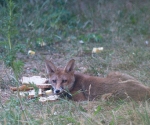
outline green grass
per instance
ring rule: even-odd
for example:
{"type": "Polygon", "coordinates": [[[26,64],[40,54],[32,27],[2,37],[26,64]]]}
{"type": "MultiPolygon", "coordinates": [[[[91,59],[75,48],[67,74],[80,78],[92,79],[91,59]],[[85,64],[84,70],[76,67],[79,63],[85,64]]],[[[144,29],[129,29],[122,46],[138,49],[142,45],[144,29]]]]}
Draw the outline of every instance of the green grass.
{"type": "Polygon", "coordinates": [[[36,99],[20,99],[13,93],[11,93],[8,86],[14,86],[18,84],[18,80],[23,76],[28,76],[37,75],[46,76],[43,58],[51,59],[56,65],[65,66],[68,61],[73,58],[76,60],[76,70],[88,74],[98,76],[106,76],[111,71],[118,71],[129,74],[133,76],[144,84],[150,86],[150,74],[149,70],[150,64],[150,44],[149,39],[150,28],[150,20],[149,9],[150,2],[147,0],[143,2],[139,0],[135,1],[123,1],[115,0],[113,1],[107,0],[79,2],[74,1],[52,0],[41,1],[37,0],[37,2],[28,1],[8,0],[6,5],[0,5],[0,65],[0,91],[0,124],[9,125],[25,124],[36,125],[46,124],[59,125],[103,125],[107,124],[112,125],[120,125],[139,124],[146,125],[150,124],[150,105],[148,101],[135,103],[136,102],[102,102],[101,100],[96,102],[81,102],[79,103],[70,101],[62,100],[54,102],[41,103],[36,99]],[[93,47],[104,47],[104,51],[98,54],[92,55],[92,51],[93,47]],[[28,50],[33,50],[37,53],[34,57],[27,55],[28,50]],[[46,42],[46,46],[40,46],[41,42],[46,42]],[[83,44],[79,43],[80,39],[85,42],[83,44]],[[145,41],[149,42],[147,45],[145,41]]]}

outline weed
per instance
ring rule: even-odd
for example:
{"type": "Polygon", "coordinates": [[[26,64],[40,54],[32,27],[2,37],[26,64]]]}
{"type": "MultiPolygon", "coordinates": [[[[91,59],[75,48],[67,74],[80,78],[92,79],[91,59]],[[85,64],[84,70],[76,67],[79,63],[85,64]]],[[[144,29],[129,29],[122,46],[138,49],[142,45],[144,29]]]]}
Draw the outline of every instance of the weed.
{"type": "Polygon", "coordinates": [[[15,21],[16,23],[17,14],[15,12],[16,7],[15,3],[11,0],[10,0],[8,1],[7,2],[7,7],[2,7],[1,10],[3,11],[2,16],[3,14],[2,18],[3,17],[0,22],[1,22],[1,27],[2,39],[0,45],[1,43],[1,50],[2,50],[0,58],[1,59],[5,62],[6,66],[13,67],[13,63],[16,59],[16,55],[19,50],[21,50],[21,47],[18,45],[15,46],[16,42],[15,39],[18,34],[18,32],[17,27],[15,21]]]}

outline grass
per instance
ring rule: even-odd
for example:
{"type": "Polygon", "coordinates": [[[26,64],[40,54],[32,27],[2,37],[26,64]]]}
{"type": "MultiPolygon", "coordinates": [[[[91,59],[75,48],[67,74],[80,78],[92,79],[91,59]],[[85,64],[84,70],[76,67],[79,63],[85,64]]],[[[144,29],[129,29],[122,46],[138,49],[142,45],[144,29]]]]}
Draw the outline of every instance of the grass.
{"type": "Polygon", "coordinates": [[[20,107],[16,98],[11,98],[9,102],[5,104],[6,105],[2,108],[1,123],[4,124],[26,124],[24,123],[31,124],[89,124],[87,125],[96,124],[109,124],[113,125],[120,124],[135,124],[139,123],[147,125],[150,121],[149,120],[149,106],[150,106],[148,102],[141,103],[129,102],[84,102],[78,103],[62,100],[58,102],[39,103],[38,100],[23,100],[24,105],[23,109],[20,107]],[[23,114],[23,110],[28,112],[26,114],[28,119],[26,120],[24,115],[23,114]]]}
{"type": "Polygon", "coordinates": [[[135,124],[150,125],[150,105],[148,101],[140,102],[125,102],[121,101],[115,102],[102,102],[102,100],[90,102],[87,101],[78,103],[70,101],[62,100],[55,102],[41,103],[36,99],[31,100],[27,99],[21,99],[15,94],[9,91],[8,86],[13,86],[19,83],[15,79],[22,77],[36,75],[46,76],[43,57],[50,59],[57,65],[65,66],[68,61],[73,57],[76,61],[76,70],[88,74],[98,76],[106,76],[111,71],[118,71],[129,74],[141,81],[146,85],[150,86],[150,74],[149,70],[150,64],[150,58],[149,25],[149,14],[150,10],[149,8],[150,2],[147,0],[143,2],[139,0],[135,1],[121,1],[117,0],[111,1],[106,0],[79,2],[72,1],[52,0],[41,1],[37,0],[37,2],[27,1],[10,0],[8,5],[3,4],[0,8],[0,50],[1,54],[0,56],[1,62],[0,69],[1,73],[0,82],[0,113],[0,124],[9,125],[24,124],[39,125],[43,124],[62,125],[92,125],[90,124],[99,125],[118,125],[122,124],[126,125],[131,124],[135,124]],[[93,47],[104,47],[104,51],[92,57],[92,51],[93,47]],[[30,49],[35,51],[36,55],[32,57],[26,54],[30,49]],[[46,43],[46,46],[41,46],[42,41],[46,43]],[[11,64],[10,67],[3,65],[5,64],[11,64]],[[80,39],[84,42],[83,44],[79,43],[80,39]]]}

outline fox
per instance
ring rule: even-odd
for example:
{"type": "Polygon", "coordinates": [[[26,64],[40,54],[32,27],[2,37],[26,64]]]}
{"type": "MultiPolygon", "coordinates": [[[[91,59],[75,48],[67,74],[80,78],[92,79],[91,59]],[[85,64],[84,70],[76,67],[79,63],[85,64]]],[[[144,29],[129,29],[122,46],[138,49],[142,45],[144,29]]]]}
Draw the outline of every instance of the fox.
{"type": "Polygon", "coordinates": [[[111,72],[105,77],[101,77],[88,75],[81,73],[75,71],[75,60],[71,59],[64,68],[59,68],[54,65],[55,64],[48,60],[45,60],[46,68],[47,73],[49,82],[51,83],[52,89],[54,94],[59,95],[66,93],[72,96],[68,98],[74,101],[90,101],[97,100],[101,99],[106,101],[111,99],[115,100],[119,100],[130,99],[137,101],[148,100],[150,97],[150,87],[147,86],[143,84],[130,75],[118,72],[117,71],[111,72]]]}

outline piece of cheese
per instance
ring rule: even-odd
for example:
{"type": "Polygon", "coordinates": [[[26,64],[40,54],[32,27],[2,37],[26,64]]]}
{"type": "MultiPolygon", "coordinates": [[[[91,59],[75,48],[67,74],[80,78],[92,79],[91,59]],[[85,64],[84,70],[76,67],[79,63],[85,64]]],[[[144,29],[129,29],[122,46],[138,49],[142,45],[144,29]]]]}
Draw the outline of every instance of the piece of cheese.
{"type": "Polygon", "coordinates": [[[103,51],[103,47],[99,47],[97,48],[93,48],[92,53],[101,53],[99,52],[103,51]]]}
{"type": "Polygon", "coordinates": [[[52,90],[49,90],[45,91],[46,95],[51,95],[52,94],[52,90]]]}
{"type": "Polygon", "coordinates": [[[35,52],[31,50],[29,50],[28,53],[30,55],[35,55],[35,52]]]}

